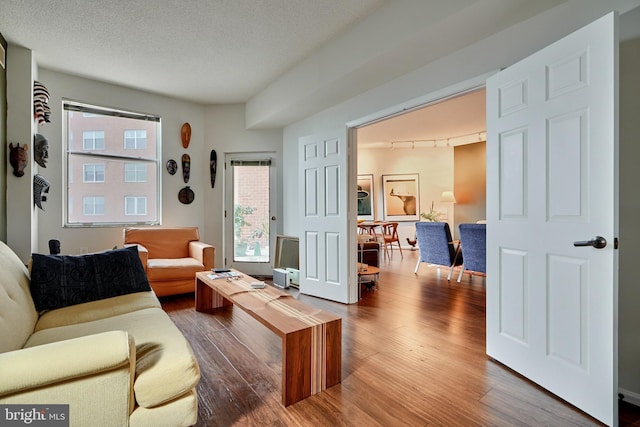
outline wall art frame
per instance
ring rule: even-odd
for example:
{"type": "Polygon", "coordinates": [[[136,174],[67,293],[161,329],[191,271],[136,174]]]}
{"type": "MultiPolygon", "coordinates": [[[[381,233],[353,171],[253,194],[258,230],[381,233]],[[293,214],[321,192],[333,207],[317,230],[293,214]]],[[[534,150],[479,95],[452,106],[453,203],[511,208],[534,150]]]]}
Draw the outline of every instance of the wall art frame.
{"type": "Polygon", "coordinates": [[[374,220],[374,179],[373,174],[359,174],[357,177],[357,216],[358,220],[374,220]]]}
{"type": "Polygon", "coordinates": [[[420,221],[419,174],[391,174],[382,176],[383,206],[383,216],[385,221],[420,221]]]}

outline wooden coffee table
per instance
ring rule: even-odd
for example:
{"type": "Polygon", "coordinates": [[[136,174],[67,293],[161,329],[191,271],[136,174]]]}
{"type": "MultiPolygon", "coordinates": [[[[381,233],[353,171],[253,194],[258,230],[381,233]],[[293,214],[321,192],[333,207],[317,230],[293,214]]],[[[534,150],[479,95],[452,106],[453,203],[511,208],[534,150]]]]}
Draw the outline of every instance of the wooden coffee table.
{"type": "Polygon", "coordinates": [[[243,274],[240,278],[232,280],[211,278],[209,272],[197,272],[196,277],[195,311],[208,311],[220,307],[232,305],[239,307],[282,338],[282,403],[287,406],[341,382],[341,318],[335,315],[305,304],[284,291],[268,286],[262,289],[251,289],[251,283],[258,281],[252,277],[243,274]]]}

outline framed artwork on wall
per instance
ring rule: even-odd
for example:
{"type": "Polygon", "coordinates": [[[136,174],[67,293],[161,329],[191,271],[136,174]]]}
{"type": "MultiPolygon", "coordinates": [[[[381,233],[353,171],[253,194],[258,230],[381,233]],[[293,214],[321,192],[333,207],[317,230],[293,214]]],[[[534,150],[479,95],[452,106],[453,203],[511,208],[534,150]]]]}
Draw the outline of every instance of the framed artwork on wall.
{"type": "Polygon", "coordinates": [[[357,216],[358,220],[374,220],[373,178],[372,174],[357,175],[357,202],[358,214],[357,216]]]}
{"type": "Polygon", "coordinates": [[[384,221],[419,221],[419,208],[420,204],[419,197],[419,174],[394,174],[392,175],[382,175],[382,184],[384,212],[384,221]]]}

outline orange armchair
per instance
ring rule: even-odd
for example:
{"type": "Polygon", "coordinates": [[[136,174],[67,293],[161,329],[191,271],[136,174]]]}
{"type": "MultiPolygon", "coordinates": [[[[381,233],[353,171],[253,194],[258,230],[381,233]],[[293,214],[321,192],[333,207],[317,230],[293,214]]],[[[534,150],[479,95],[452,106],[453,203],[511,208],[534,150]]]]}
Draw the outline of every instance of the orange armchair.
{"type": "Polygon", "coordinates": [[[143,228],[124,228],[124,243],[126,247],[134,244],[138,246],[139,255],[151,286],[157,296],[162,296],[194,292],[195,288],[195,273],[199,271],[208,271],[214,267],[215,248],[211,245],[199,241],[199,232],[197,227],[148,227],[143,228]]]}

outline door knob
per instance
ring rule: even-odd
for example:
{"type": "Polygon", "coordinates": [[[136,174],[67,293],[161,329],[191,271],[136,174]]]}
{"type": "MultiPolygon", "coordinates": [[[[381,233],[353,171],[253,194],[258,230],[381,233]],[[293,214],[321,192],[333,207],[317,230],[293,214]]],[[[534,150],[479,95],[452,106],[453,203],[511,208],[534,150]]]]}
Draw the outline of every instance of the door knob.
{"type": "Polygon", "coordinates": [[[597,249],[602,249],[606,247],[607,243],[606,239],[604,237],[600,236],[596,236],[593,240],[583,241],[576,241],[572,244],[576,247],[589,246],[591,246],[597,249]]]}
{"type": "Polygon", "coordinates": [[[277,219],[275,215],[271,217],[271,220],[274,221],[277,219]]]}

